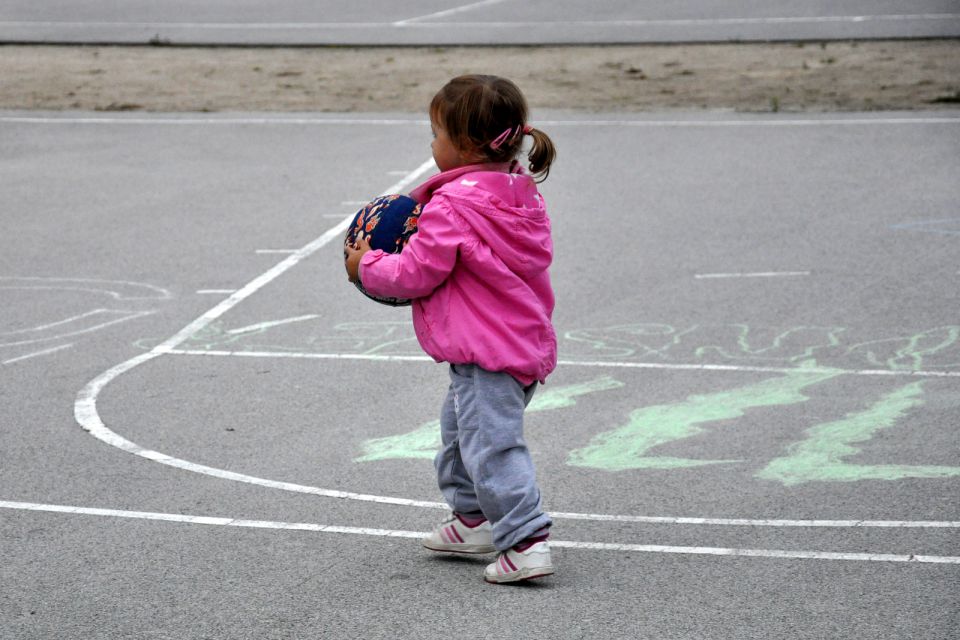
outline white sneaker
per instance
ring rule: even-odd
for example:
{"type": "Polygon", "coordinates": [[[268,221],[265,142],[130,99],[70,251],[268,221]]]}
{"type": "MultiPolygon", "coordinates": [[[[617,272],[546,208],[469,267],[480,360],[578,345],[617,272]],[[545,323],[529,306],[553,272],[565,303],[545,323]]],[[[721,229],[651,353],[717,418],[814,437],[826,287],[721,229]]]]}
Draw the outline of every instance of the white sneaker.
{"type": "Polygon", "coordinates": [[[496,561],[486,567],[484,577],[487,582],[494,583],[502,583],[526,580],[550,575],[554,573],[548,541],[542,541],[534,544],[522,552],[511,549],[499,554],[496,561]]]}
{"type": "Polygon", "coordinates": [[[472,554],[479,554],[492,553],[496,551],[493,541],[492,525],[487,520],[473,527],[469,527],[458,518],[456,514],[452,514],[427,536],[421,540],[423,546],[433,551],[472,554]]]}

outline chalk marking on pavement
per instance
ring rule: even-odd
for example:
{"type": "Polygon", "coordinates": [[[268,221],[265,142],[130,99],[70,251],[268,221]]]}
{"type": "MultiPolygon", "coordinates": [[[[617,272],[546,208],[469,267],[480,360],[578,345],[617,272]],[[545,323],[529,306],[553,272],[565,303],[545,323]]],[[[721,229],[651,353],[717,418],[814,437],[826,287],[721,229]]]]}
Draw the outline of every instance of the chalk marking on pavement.
{"type": "Polygon", "coordinates": [[[30,277],[0,276],[0,283],[15,283],[8,285],[0,285],[0,289],[57,290],[65,290],[91,292],[107,295],[117,300],[164,300],[173,298],[171,292],[166,289],[145,283],[121,280],[108,280],[84,278],[30,277]],[[148,295],[127,295],[123,292],[101,287],[82,286],[82,287],[73,286],[76,282],[85,285],[95,284],[100,285],[125,285],[133,289],[145,289],[151,293],[148,295]]]}
{"type": "MultiPolygon", "coordinates": [[[[231,527],[302,531],[399,538],[422,538],[427,532],[365,528],[347,526],[255,520],[165,513],[132,511],[7,501],[0,501],[0,508],[16,510],[121,518],[231,527]]],[[[960,564],[960,557],[914,554],[856,553],[703,547],[628,544],[557,540],[550,543],[552,547],[601,551],[627,551],[653,553],[773,558],[780,559],[803,559],[945,564],[960,564]]]]}
{"type": "Polygon", "coordinates": [[[240,334],[253,332],[277,326],[310,320],[320,317],[318,314],[309,314],[280,320],[262,322],[226,331],[229,334],[240,334]]]}
{"type": "Polygon", "coordinates": [[[693,278],[700,279],[738,278],[776,277],[788,277],[807,276],[811,275],[811,271],[789,271],[785,272],[751,272],[747,273],[743,272],[721,273],[695,274],[693,278]]]}
{"type": "Polygon", "coordinates": [[[197,294],[205,295],[208,294],[230,294],[234,293],[237,289],[201,289],[196,291],[197,294]]]}
{"type": "Polygon", "coordinates": [[[261,254],[291,254],[296,252],[296,249],[257,249],[254,253],[261,254]]]}
{"type": "MultiPolygon", "coordinates": [[[[408,125],[429,126],[429,120],[411,119],[360,119],[269,117],[188,117],[182,118],[160,117],[115,117],[0,116],[0,122],[25,124],[156,125],[315,125],[404,126],[408,125]]],[[[960,117],[905,117],[804,119],[768,117],[763,119],[737,120],[716,120],[700,119],[678,120],[543,120],[538,123],[544,126],[596,126],[619,127],[735,127],[764,126],[844,126],[930,124],[960,124],[960,117]]]]}
{"type": "Polygon", "coordinates": [[[0,364],[7,365],[17,362],[52,353],[72,347],[72,343],[61,345],[21,356],[2,361],[0,364]]]}
{"type": "MultiPolygon", "coordinates": [[[[841,369],[830,367],[764,367],[760,366],[662,363],[615,361],[591,361],[559,360],[557,366],[605,367],[668,370],[748,373],[784,373],[837,371],[842,375],[907,377],[960,377],[960,371],[893,370],[885,369],[841,369]]],[[[334,353],[248,351],[171,349],[165,352],[171,355],[190,356],[273,358],[293,358],[331,360],[347,360],[389,362],[434,362],[429,356],[334,353]]]]}
{"type": "Polygon", "coordinates": [[[0,336],[10,336],[40,332],[55,327],[60,327],[67,324],[93,316],[100,315],[109,310],[104,309],[97,309],[51,323],[39,325],[33,327],[4,332],[0,332],[0,336]]]}
{"type": "MultiPolygon", "coordinates": [[[[55,324],[56,325],[65,322],[71,322],[96,315],[120,315],[111,320],[107,320],[91,326],[51,336],[0,343],[0,347],[21,345],[52,341],[93,332],[113,325],[151,315],[156,311],[125,311],[105,309],[98,309],[55,324]]],[[[34,331],[39,329],[34,328],[27,331],[34,331]]]]}

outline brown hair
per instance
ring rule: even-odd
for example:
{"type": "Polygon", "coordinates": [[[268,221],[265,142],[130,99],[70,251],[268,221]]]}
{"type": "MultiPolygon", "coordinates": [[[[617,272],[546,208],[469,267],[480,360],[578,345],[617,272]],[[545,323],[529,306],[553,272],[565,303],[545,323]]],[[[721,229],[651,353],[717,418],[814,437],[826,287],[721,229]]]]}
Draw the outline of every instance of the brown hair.
{"type": "Polygon", "coordinates": [[[521,152],[524,134],[532,136],[533,144],[527,156],[530,170],[539,183],[546,179],[556,155],[554,144],[546,134],[538,129],[527,126],[528,109],[525,98],[514,83],[504,78],[488,75],[464,75],[451,79],[433,98],[429,108],[430,118],[445,130],[453,144],[460,150],[474,152],[491,162],[505,162],[515,159],[521,152]]]}

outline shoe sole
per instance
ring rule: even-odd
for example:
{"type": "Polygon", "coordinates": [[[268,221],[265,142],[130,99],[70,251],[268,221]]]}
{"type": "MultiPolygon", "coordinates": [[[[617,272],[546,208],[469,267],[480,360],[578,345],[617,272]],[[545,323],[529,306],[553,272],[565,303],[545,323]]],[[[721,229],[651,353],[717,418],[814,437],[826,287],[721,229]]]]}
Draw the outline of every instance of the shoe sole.
{"type": "Polygon", "coordinates": [[[422,540],[422,546],[427,549],[436,552],[475,555],[495,553],[497,549],[492,545],[472,545],[464,544],[450,545],[432,544],[422,540]]]}
{"type": "Polygon", "coordinates": [[[506,575],[493,577],[487,576],[484,577],[485,581],[492,584],[499,584],[531,580],[548,576],[555,572],[551,565],[547,567],[531,568],[524,568],[506,575]]]}

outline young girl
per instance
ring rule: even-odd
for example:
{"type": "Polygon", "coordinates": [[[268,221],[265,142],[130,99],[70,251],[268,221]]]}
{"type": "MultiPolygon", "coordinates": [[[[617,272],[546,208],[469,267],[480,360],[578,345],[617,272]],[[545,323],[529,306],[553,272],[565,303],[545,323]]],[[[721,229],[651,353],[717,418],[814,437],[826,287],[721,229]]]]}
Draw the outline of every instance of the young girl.
{"type": "Polygon", "coordinates": [[[485,568],[485,580],[498,583],[536,578],[554,573],[547,540],[551,519],[543,512],[533,464],[523,437],[523,414],[537,387],[556,366],[556,338],[551,319],[555,301],[548,272],[552,259],[551,224],[535,182],[516,161],[526,137],[532,138],[528,169],[540,180],[545,179],[556,153],[548,135],[528,125],[526,100],[513,82],[494,76],[471,75],[454,78],[437,93],[430,106],[433,157],[441,172],[413,191],[410,196],[424,204],[417,231],[400,255],[371,250],[365,240],[347,250],[346,267],[350,281],[360,280],[366,290],[375,295],[412,299],[413,324],[420,344],[436,361],[450,363],[450,387],[441,411],[442,447],[435,460],[440,489],[454,514],[421,542],[432,551],[467,553],[499,553],[496,561],[485,568]]]}

